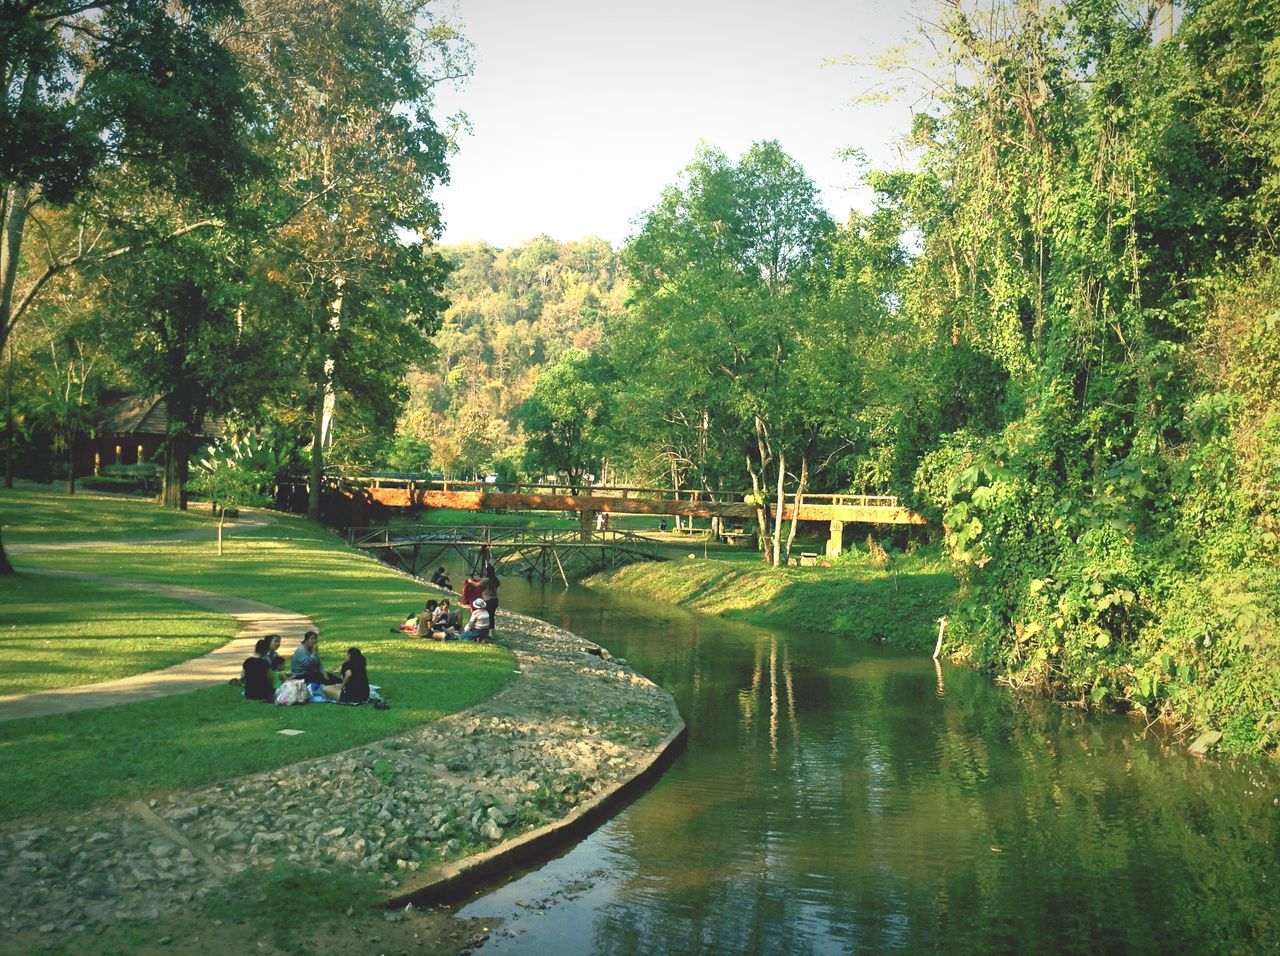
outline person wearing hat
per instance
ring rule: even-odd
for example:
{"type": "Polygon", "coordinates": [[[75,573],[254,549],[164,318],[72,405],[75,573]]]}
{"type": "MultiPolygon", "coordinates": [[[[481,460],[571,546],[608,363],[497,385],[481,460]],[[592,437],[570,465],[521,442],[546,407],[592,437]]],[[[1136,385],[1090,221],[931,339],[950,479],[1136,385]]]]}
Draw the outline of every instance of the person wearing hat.
{"type": "Polygon", "coordinates": [[[472,605],[472,611],[465,631],[460,635],[460,639],[478,642],[488,640],[490,632],[490,616],[483,598],[477,598],[472,605]]]}

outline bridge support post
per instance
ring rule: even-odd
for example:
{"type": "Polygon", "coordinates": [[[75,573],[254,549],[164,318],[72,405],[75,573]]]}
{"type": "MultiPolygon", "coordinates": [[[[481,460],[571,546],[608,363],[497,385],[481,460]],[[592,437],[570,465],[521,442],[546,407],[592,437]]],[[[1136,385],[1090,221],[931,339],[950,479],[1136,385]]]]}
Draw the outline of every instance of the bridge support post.
{"type": "Polygon", "coordinates": [[[593,510],[585,509],[580,510],[580,541],[583,543],[588,543],[592,540],[597,512],[593,510]]]}
{"type": "Polygon", "coordinates": [[[832,519],[830,523],[830,532],[826,550],[827,557],[837,557],[842,553],[843,547],[844,528],[845,522],[841,520],[832,519]]]}

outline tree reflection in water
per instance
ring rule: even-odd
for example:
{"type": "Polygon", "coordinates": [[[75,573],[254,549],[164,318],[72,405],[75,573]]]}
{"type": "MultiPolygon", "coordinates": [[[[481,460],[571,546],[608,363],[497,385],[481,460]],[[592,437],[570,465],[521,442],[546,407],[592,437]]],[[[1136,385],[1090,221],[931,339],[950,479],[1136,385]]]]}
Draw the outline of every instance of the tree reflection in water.
{"type": "Polygon", "coordinates": [[[1241,768],[1194,761],[1127,721],[1097,719],[997,687],[979,673],[937,666],[926,654],[911,656],[826,637],[779,633],[607,599],[598,592],[572,592],[548,609],[532,590],[517,608],[546,614],[603,643],[674,693],[691,729],[688,749],[655,788],[565,857],[471,904],[467,915],[501,915],[511,936],[496,935],[483,951],[634,953],[809,953],[888,950],[1127,952],[1275,951],[1280,945],[1280,813],[1271,802],[1280,785],[1272,768],[1241,768]],[[590,890],[560,898],[538,920],[516,905],[576,873],[608,871],[590,890]]]}

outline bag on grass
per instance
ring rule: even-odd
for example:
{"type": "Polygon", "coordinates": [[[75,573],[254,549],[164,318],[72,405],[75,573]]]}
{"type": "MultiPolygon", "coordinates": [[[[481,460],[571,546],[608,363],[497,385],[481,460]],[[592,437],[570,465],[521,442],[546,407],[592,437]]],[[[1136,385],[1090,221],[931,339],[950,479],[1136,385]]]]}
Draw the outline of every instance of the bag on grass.
{"type": "Polygon", "coordinates": [[[276,704],[280,706],[289,706],[295,704],[306,703],[310,701],[310,691],[305,681],[289,679],[283,682],[277,691],[275,698],[276,704]]]}

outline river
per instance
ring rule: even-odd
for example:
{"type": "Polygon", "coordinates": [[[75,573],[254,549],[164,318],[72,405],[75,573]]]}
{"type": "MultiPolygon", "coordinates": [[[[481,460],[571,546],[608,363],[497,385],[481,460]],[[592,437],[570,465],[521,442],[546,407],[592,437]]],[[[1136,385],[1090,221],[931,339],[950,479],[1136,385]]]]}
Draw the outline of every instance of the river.
{"type": "Polygon", "coordinates": [[[594,639],[673,693],[690,728],[688,748],[650,791],[561,856],[467,902],[459,915],[495,920],[494,931],[478,952],[557,954],[947,952],[1277,952],[1280,944],[1280,782],[1274,767],[1195,760],[1130,720],[1089,716],[999,687],[978,673],[832,636],[777,632],[642,603],[598,590],[555,587],[504,581],[503,604],[594,639]]]}

